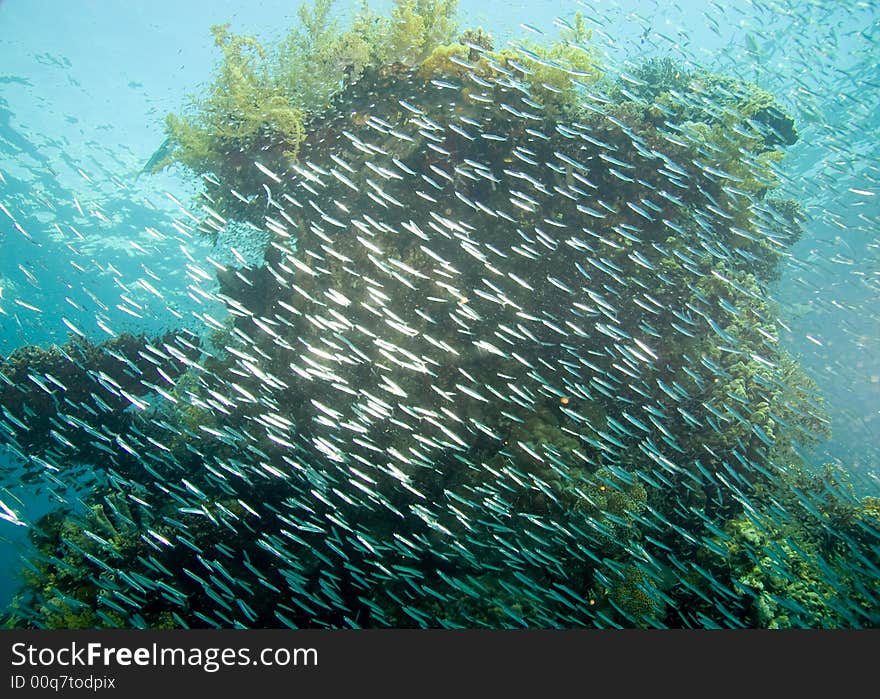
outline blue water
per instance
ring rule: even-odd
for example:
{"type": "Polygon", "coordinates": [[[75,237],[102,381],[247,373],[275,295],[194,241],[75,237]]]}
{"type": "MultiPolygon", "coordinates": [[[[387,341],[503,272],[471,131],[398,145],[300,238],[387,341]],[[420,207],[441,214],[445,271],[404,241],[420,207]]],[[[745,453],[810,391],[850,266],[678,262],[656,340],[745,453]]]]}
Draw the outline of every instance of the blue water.
{"type": "MultiPolygon", "coordinates": [[[[0,356],[26,344],[63,343],[69,331],[62,317],[98,341],[107,338],[96,324],[93,296],[107,305],[101,320],[115,331],[154,331],[193,324],[182,249],[200,260],[211,248],[197,236],[183,242],[171,235],[177,200],[186,203],[196,185],[177,171],[135,177],[163,138],[163,119],[209,82],[216,57],[208,26],[230,21],[233,31],[272,41],[294,20],[291,0],[240,3],[234,0],[29,2],[9,0],[0,5],[0,203],[14,215],[21,231],[0,210],[0,356]],[[161,299],[136,284],[145,279],[163,291],[161,299]],[[40,309],[38,313],[15,304],[15,298],[40,309]],[[120,309],[120,305],[139,310],[140,319],[120,309]]],[[[780,317],[791,330],[780,337],[824,394],[833,435],[805,454],[811,463],[837,462],[849,470],[860,493],[880,492],[880,174],[880,47],[880,8],[875,2],[650,2],[621,0],[617,2],[461,2],[462,25],[482,25],[500,40],[523,33],[521,22],[553,32],[553,18],[583,9],[610,58],[625,67],[630,56],[668,55],[758,82],[795,114],[802,138],[783,162],[784,188],[804,205],[809,217],[804,237],[793,249],[773,294],[780,303],[780,317]]],[[[25,528],[0,520],[0,605],[10,599],[17,585],[18,556],[26,549],[25,528]]],[[[51,496],[22,484],[10,492],[24,504],[16,508],[25,521],[35,521],[51,505],[51,496]]]]}

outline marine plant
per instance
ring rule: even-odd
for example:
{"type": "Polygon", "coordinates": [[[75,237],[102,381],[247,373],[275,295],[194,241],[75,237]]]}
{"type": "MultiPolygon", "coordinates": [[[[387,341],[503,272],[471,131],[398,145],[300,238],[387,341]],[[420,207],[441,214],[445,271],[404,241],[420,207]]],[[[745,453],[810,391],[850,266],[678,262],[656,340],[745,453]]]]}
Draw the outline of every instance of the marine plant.
{"type": "Polygon", "coordinates": [[[261,169],[255,171],[250,156],[259,153],[258,162],[266,169],[283,174],[290,172],[306,134],[305,121],[327,109],[332,96],[359,79],[365,69],[393,62],[416,65],[437,45],[452,38],[457,0],[397,0],[389,18],[377,16],[364,4],[347,30],[341,30],[331,11],[334,0],[318,0],[312,5],[305,3],[298,9],[299,22],[276,47],[266,48],[252,36],[236,36],[226,24],[210,28],[222,56],[214,80],[204,95],[194,96],[182,114],[169,114],[166,119],[167,141],[162,150],[169,153],[151,168],[154,172],[176,163],[214,183],[224,182],[224,186],[213,189],[204,207],[222,224],[228,219],[259,220],[272,206],[260,196],[261,169]]]}

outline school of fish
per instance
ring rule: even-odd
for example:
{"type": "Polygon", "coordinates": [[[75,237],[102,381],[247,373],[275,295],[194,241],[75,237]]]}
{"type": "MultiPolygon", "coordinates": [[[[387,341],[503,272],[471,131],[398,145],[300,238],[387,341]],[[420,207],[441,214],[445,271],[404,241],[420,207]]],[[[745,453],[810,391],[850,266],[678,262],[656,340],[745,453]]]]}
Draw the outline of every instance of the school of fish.
{"type": "MultiPolygon", "coordinates": [[[[282,173],[249,155],[257,190],[231,193],[247,214],[234,230],[267,241],[260,260],[245,257],[234,242],[223,259],[182,257],[194,324],[154,336],[116,332],[104,322],[101,342],[65,317],[71,340],[64,346],[20,348],[0,362],[0,440],[26,472],[61,493],[75,478],[89,478],[88,494],[40,522],[29,572],[39,582],[12,612],[16,624],[133,627],[629,627],[874,626],[880,623],[880,507],[852,497],[836,474],[802,472],[797,449],[828,430],[820,396],[778,340],[785,324],[767,291],[806,221],[796,203],[774,193],[779,174],[768,154],[795,144],[798,131],[778,104],[747,112],[749,86],[657,60],[624,71],[611,85],[583,85],[577,120],[547,111],[547,95],[534,95],[527,78],[538,69],[567,70],[523,46],[502,62],[474,43],[432,77],[397,65],[372,71],[337,96],[327,113],[313,120],[296,163],[282,173]]],[[[200,212],[180,204],[177,231],[222,236],[231,224],[210,198],[229,185],[209,178],[200,212]]],[[[144,276],[137,290],[161,301],[164,292],[159,276],[144,276]]],[[[22,524],[8,497],[0,517],[22,524]]]]}

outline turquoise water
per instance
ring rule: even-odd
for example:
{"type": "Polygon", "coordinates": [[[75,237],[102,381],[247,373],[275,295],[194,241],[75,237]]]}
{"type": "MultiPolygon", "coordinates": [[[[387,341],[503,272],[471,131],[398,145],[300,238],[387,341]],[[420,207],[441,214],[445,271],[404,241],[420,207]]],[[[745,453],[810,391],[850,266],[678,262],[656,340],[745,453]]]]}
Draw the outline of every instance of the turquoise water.
{"type": "MultiPolygon", "coordinates": [[[[2,69],[0,73],[0,271],[0,356],[8,356],[21,347],[34,346],[44,348],[63,344],[72,333],[98,344],[125,332],[155,338],[167,331],[188,331],[210,343],[209,335],[219,326],[204,319],[236,318],[235,305],[224,308],[223,297],[217,297],[217,269],[258,269],[263,263],[265,237],[244,235],[241,229],[233,227],[213,245],[211,238],[197,234],[191,214],[205,215],[195,202],[200,188],[199,175],[177,166],[153,174],[141,172],[165,137],[165,115],[182,111],[190,95],[203,95],[212,81],[218,56],[209,31],[210,25],[228,22],[233,33],[254,35],[267,45],[279,40],[296,18],[289,2],[213,2],[102,3],[4,2],[0,7],[2,69]]],[[[87,584],[135,597],[134,604],[122,603],[124,624],[154,623],[164,611],[180,614],[171,623],[179,626],[181,617],[190,625],[279,625],[295,617],[297,625],[437,625],[447,618],[463,625],[644,625],[631,610],[606,607],[600,616],[594,615],[589,608],[606,597],[621,602],[613,576],[632,563],[627,557],[635,550],[646,550],[643,562],[656,563],[652,602],[667,608],[661,597],[683,589],[676,577],[694,585],[667,557],[669,542],[651,543],[658,535],[629,520],[627,525],[640,530],[627,554],[614,555],[605,574],[590,567],[589,584],[554,572],[548,581],[537,581],[531,568],[566,570],[566,565],[551,562],[559,554],[553,546],[538,546],[548,557],[533,552],[527,535],[508,519],[482,530],[474,522],[500,508],[529,511],[517,494],[502,499],[495,490],[456,491],[455,479],[446,480],[430,497],[416,497],[410,505],[428,504],[428,513],[417,509],[391,516],[392,521],[403,520],[399,528],[361,512],[350,523],[344,514],[321,535],[329,543],[318,562],[304,563],[304,568],[274,562],[283,573],[252,573],[246,564],[278,546],[277,536],[252,549],[239,547],[239,536],[258,542],[264,524],[275,516],[286,493],[273,503],[260,478],[282,469],[286,475],[292,461],[311,469],[307,460],[314,457],[316,474],[324,473],[321,459],[330,459],[329,469],[360,449],[332,430],[329,448],[319,426],[313,429],[299,418],[282,431],[281,451],[242,452],[232,456],[205,456],[203,443],[238,439],[240,432],[216,434],[189,423],[196,434],[190,453],[162,438],[163,447],[181,450],[172,466],[145,458],[136,444],[149,445],[138,426],[110,426],[105,450],[83,458],[74,457],[60,440],[47,454],[42,445],[1,452],[4,491],[0,495],[9,511],[1,524],[3,575],[0,584],[3,604],[10,604],[22,583],[23,560],[35,552],[27,534],[46,512],[68,507],[74,518],[95,508],[89,493],[111,491],[148,494],[147,508],[171,518],[174,509],[198,508],[206,502],[245,500],[247,507],[260,507],[250,497],[265,498],[271,507],[252,521],[240,510],[222,526],[214,522],[209,533],[191,525],[188,529],[197,545],[208,549],[219,541],[222,553],[198,553],[211,563],[195,575],[220,582],[204,584],[174,569],[165,579],[169,585],[202,597],[189,606],[167,601],[180,593],[138,592],[138,585],[93,563],[92,572],[100,581],[87,584]],[[520,551],[509,559],[519,561],[521,577],[488,583],[471,557],[486,549],[520,551]],[[495,618],[466,613],[445,615],[435,607],[462,610],[466,605],[457,598],[463,588],[478,587],[486,584],[484,596],[496,596],[500,607],[510,604],[511,613],[495,618]],[[232,600],[249,600],[243,590],[261,586],[273,595],[296,597],[303,604],[248,612],[232,600]],[[117,471],[131,452],[161,474],[143,474],[142,493],[131,482],[141,482],[129,472],[117,483],[107,469],[117,471]],[[535,603],[530,616],[528,604],[516,599],[518,592],[563,596],[566,602],[550,601],[558,610],[542,614],[542,603],[535,603]],[[402,579],[403,613],[387,611],[398,606],[397,601],[376,601],[383,586],[402,579]],[[473,506],[452,498],[443,520],[432,509],[439,492],[455,491],[473,506]],[[222,480],[202,480],[206,463],[216,471],[220,462],[233,465],[222,480]],[[28,478],[22,472],[22,456],[38,456],[38,462],[31,461],[28,478]],[[330,583],[314,571],[332,561],[330,583]],[[245,471],[253,465],[262,476],[229,475],[240,467],[245,471]],[[461,570],[453,557],[463,548],[467,562],[461,570]],[[413,519],[428,523],[428,530],[408,529],[413,519]],[[231,536],[233,550],[225,555],[221,547],[225,537],[231,536]],[[218,491],[205,494],[205,482],[222,485],[218,491]],[[472,526],[482,532],[477,544],[469,537],[472,526]],[[394,545],[393,532],[410,542],[394,545]],[[396,566],[416,570],[418,574],[402,573],[396,566]],[[183,478],[193,487],[180,487],[183,478]],[[448,529],[454,521],[461,531],[448,529]]],[[[458,16],[461,28],[481,26],[494,37],[495,48],[519,45],[523,37],[536,43],[551,42],[560,34],[560,18],[570,23],[575,11],[581,11],[592,34],[589,42],[602,53],[607,76],[631,76],[647,59],[671,57],[683,71],[707,71],[750,82],[767,91],[794,120],[800,136],[777,165],[779,185],[774,193],[799,201],[805,216],[800,240],[786,247],[776,263],[778,275],[761,290],[765,298],[776,303],[772,323],[778,336],[778,346],[797,360],[824,403],[828,431],[818,430],[815,439],[792,444],[788,461],[799,459],[815,469],[829,462],[840,467],[851,479],[853,497],[879,496],[878,453],[880,441],[880,304],[878,300],[878,189],[878,145],[880,79],[877,75],[880,8],[874,1],[845,5],[835,2],[703,2],[655,3],[625,1],[588,3],[460,3],[458,16]]],[[[834,625],[877,625],[877,598],[878,543],[871,519],[860,531],[868,540],[858,542],[864,559],[837,552],[864,576],[868,590],[855,605],[863,616],[841,613],[834,625]]],[[[348,415],[346,394],[338,395],[339,404],[326,405],[321,393],[310,384],[299,393],[279,390],[255,397],[269,413],[286,415],[281,397],[296,404],[318,400],[317,417],[337,421],[348,415]]],[[[289,486],[296,473],[272,482],[271,492],[290,487],[289,496],[295,500],[315,490],[334,503],[327,514],[365,492],[361,489],[319,482],[320,476],[307,475],[304,487],[289,486]],[[326,492],[341,489],[341,504],[326,492]]],[[[602,430],[613,439],[623,439],[636,456],[620,455],[613,444],[600,465],[630,473],[638,471],[649,450],[633,447],[642,435],[626,421],[621,431],[611,425],[602,430]]],[[[463,455],[453,448],[436,457],[436,471],[446,479],[451,469],[500,468],[483,453],[463,455]]],[[[167,548],[195,553],[180,543],[167,546],[154,536],[152,546],[143,550],[140,575],[154,573],[176,560],[167,548]]],[[[224,402],[194,402],[194,420],[210,431],[228,423],[235,431],[255,422],[225,423],[224,402]]],[[[533,451],[538,445],[561,448],[572,435],[523,437],[525,428],[513,426],[510,432],[533,451]]],[[[443,405],[454,417],[437,417],[448,430],[482,416],[452,400],[443,405]]],[[[578,401],[560,382],[529,384],[523,394],[578,401]]],[[[703,609],[698,613],[650,617],[658,625],[712,625],[704,620],[713,616],[703,609]]],[[[660,503],[682,496],[681,483],[660,484],[646,506],[662,511],[660,503]]],[[[671,330],[661,330],[652,347],[663,361],[699,364],[695,356],[680,360],[664,346],[671,330]]],[[[357,216],[350,203],[333,209],[335,194],[315,202],[333,220],[357,216]]],[[[292,506],[285,527],[316,534],[314,521],[292,506]]],[[[24,378],[21,390],[5,399],[11,411],[29,393],[51,392],[24,378]]],[[[227,297],[236,289],[244,306],[255,304],[256,293],[238,283],[221,288],[227,297]]],[[[144,385],[126,412],[139,412],[138,399],[171,408],[144,385]]],[[[422,229],[433,206],[422,199],[408,204],[422,229]]],[[[168,532],[136,514],[138,537],[151,530],[166,540],[168,532]]],[[[482,440],[498,428],[486,418],[487,431],[469,426],[467,442],[482,440]]],[[[536,402],[513,395],[526,412],[519,418],[530,426],[528,414],[542,414],[536,402]]],[[[389,384],[365,376],[363,386],[385,386],[384,399],[402,399],[389,384]]],[[[482,397],[475,404],[485,404],[487,378],[478,374],[470,386],[482,397]]],[[[820,617],[791,612],[792,625],[819,624],[820,617]]],[[[531,461],[520,451],[505,464],[515,473],[531,461]]],[[[494,307],[466,293],[467,301],[479,316],[494,307]]],[[[647,288],[658,284],[649,264],[637,267],[647,288]]],[[[626,294],[600,293],[622,309],[631,308],[626,294]]],[[[380,445],[401,450],[414,445],[393,435],[380,445]]],[[[400,317],[407,305],[392,294],[387,307],[400,317]]],[[[336,342],[331,352],[342,352],[337,335],[325,329],[316,336],[336,342]]],[[[496,349],[508,350],[491,331],[480,338],[496,349]]],[[[742,625],[757,625],[762,617],[758,612],[742,613],[742,625]]],[[[384,114],[381,93],[365,112],[384,114]]],[[[567,552],[574,544],[568,532],[555,546],[567,552]]],[[[343,23],[351,17],[352,10],[342,2],[337,10],[343,23]]],[[[437,101],[423,104],[421,111],[445,113],[437,101]]],[[[380,491],[383,476],[358,481],[380,491]]],[[[73,423],[61,421],[52,428],[72,431],[83,435],[73,423]]],[[[537,301],[524,309],[538,315],[549,307],[537,301]]],[[[4,443],[19,429],[7,419],[8,429],[0,435],[4,443]]],[[[396,484],[387,493],[397,508],[402,501],[396,484]]],[[[482,365],[450,362],[449,367],[473,371],[482,365]]],[[[124,571],[133,562],[124,557],[109,567],[124,571]]],[[[585,482],[596,476],[596,461],[590,458],[585,482]]],[[[338,166],[326,158],[318,162],[326,174],[338,166]]],[[[660,530],[671,531],[667,513],[659,515],[660,530]]],[[[663,435],[663,429],[649,426],[655,445],[663,435]]],[[[563,499],[561,511],[577,511],[579,506],[563,499]]],[[[245,383],[239,396],[254,396],[254,387],[245,383]]],[[[459,251],[463,259],[448,260],[453,265],[467,265],[468,254],[459,251]]],[[[553,521],[553,515],[538,508],[531,514],[553,521]]],[[[532,292],[535,280],[515,274],[532,292]]],[[[634,416],[633,402],[625,402],[620,410],[634,416]]],[[[715,443],[707,433],[703,459],[715,443]]],[[[822,577],[822,585],[831,586],[840,569],[836,574],[822,577]]],[[[449,384],[435,383],[441,391],[461,382],[461,377],[449,384]]],[[[713,623],[727,625],[727,615],[718,614],[713,623]]],[[[745,485],[733,479],[732,492],[741,492],[745,485]]],[[[499,356],[482,346],[480,358],[499,356]]],[[[579,422],[568,427],[589,437],[579,422]]],[[[625,79],[616,82],[632,89],[637,82],[625,79]]],[[[609,188],[599,193],[610,201],[615,195],[609,188]]],[[[432,381],[426,374],[422,386],[426,394],[432,381]]],[[[718,507],[729,517],[729,499],[718,507]]],[[[373,9],[385,12],[392,4],[376,4],[373,9]]],[[[538,536],[546,536],[546,525],[531,532],[538,536]]],[[[740,600],[743,611],[758,604],[740,600]]],[[[52,399],[57,408],[66,388],[52,399]]],[[[262,188],[243,194],[263,197],[262,188]]],[[[303,241],[300,249],[321,252],[303,241]]],[[[255,356],[244,339],[244,352],[255,356]]],[[[691,531],[699,540],[706,530],[691,531]]],[[[486,330],[482,316],[475,327],[486,330]]],[[[240,379],[221,373],[229,383],[240,379]]],[[[181,377],[171,377],[167,391],[181,377]]],[[[410,398],[407,384],[399,392],[410,398]]],[[[749,501],[750,493],[732,501],[749,501]]],[[[616,470],[609,479],[620,484],[616,470]]],[[[692,550],[694,564],[703,560],[692,550]]],[[[582,444],[589,458],[590,441],[582,444]]],[[[278,431],[278,420],[266,429],[278,431]]],[[[731,431],[738,424],[728,416],[731,431]]],[[[688,524],[672,521],[689,532],[688,524]]],[[[542,463],[550,452],[539,452],[542,463]]],[[[676,449],[664,452],[675,459],[676,449]]],[[[402,96],[389,91],[395,102],[402,96]]],[[[359,387],[350,376],[348,386],[359,387]]],[[[651,256],[648,247],[636,247],[651,256]]],[[[600,85],[586,92],[606,89],[600,85]]],[[[541,246],[531,240],[532,250],[541,246]]],[[[596,223],[589,215],[583,221],[596,223]]],[[[348,466],[363,468],[355,461],[348,466]]]]}

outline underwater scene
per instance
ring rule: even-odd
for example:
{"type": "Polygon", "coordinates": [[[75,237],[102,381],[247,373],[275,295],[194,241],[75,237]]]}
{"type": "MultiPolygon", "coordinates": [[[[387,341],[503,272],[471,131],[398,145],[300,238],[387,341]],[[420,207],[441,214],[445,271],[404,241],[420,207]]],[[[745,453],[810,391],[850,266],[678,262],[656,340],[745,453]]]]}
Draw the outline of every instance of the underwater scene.
{"type": "Polygon", "coordinates": [[[0,8],[0,600],[5,628],[868,628],[880,622],[880,2],[825,0],[624,0],[507,2],[464,0],[205,0],[134,2],[4,0],[0,8]]]}

